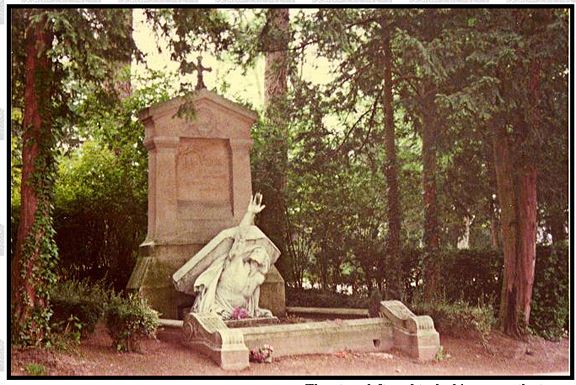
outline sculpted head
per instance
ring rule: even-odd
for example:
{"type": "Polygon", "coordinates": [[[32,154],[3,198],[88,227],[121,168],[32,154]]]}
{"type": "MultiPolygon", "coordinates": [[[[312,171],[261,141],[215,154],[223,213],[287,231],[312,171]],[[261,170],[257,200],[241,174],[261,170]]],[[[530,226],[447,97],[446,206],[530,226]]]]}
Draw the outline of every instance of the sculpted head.
{"type": "Polygon", "coordinates": [[[266,251],[264,247],[257,247],[251,252],[249,260],[250,266],[250,270],[245,289],[244,295],[251,296],[258,287],[265,281],[265,277],[269,270],[271,264],[270,257],[266,251]]]}

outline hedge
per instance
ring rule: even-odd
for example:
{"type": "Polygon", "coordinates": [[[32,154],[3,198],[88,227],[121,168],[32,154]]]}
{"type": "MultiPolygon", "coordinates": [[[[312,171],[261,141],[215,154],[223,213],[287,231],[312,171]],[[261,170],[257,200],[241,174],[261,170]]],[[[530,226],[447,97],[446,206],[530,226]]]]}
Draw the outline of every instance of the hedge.
{"type": "MultiPolygon", "coordinates": [[[[470,304],[466,306],[481,308],[492,308],[495,317],[498,313],[503,269],[503,255],[495,250],[470,250],[441,250],[436,256],[440,274],[438,300],[442,304],[470,304]]],[[[537,251],[530,324],[534,333],[549,339],[559,339],[568,328],[569,312],[569,284],[568,247],[537,246],[537,251]]],[[[332,292],[314,289],[301,289],[287,288],[287,306],[341,307],[360,308],[367,308],[368,300],[367,296],[338,294],[332,292]]],[[[417,304],[420,299],[423,286],[422,277],[422,250],[409,249],[402,251],[402,272],[400,272],[405,288],[405,302],[417,304]]]]}

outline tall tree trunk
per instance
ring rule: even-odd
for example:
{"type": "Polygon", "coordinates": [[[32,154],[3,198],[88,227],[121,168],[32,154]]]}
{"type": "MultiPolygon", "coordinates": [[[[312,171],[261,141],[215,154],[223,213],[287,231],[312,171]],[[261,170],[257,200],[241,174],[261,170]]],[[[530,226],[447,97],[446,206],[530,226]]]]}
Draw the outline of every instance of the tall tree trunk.
{"type": "Polygon", "coordinates": [[[26,39],[26,72],[24,101],[22,162],[23,166],[21,180],[21,205],[16,244],[11,263],[11,286],[12,322],[13,335],[26,340],[27,344],[35,345],[41,342],[45,335],[46,330],[32,317],[34,311],[47,308],[46,293],[39,292],[39,288],[47,277],[42,276],[43,271],[39,268],[43,242],[45,237],[50,237],[42,220],[46,220],[48,205],[45,201],[47,195],[41,191],[51,187],[40,174],[46,172],[41,167],[51,161],[43,147],[48,145],[51,135],[51,124],[47,107],[50,100],[52,84],[51,64],[46,52],[52,43],[52,33],[46,28],[47,18],[43,17],[29,26],[26,39]]]}
{"type": "Polygon", "coordinates": [[[284,257],[280,259],[277,265],[281,274],[288,279],[291,271],[289,258],[286,252],[287,230],[288,230],[286,214],[286,194],[288,159],[288,136],[285,103],[287,95],[288,55],[289,31],[289,8],[274,8],[267,11],[267,21],[262,36],[262,42],[266,54],[265,61],[265,102],[266,116],[271,125],[266,145],[271,148],[267,153],[270,158],[268,162],[273,170],[269,175],[269,186],[262,191],[267,208],[261,215],[259,224],[265,232],[277,246],[284,257]]]}
{"type": "Polygon", "coordinates": [[[328,253],[325,245],[322,245],[318,254],[319,259],[318,263],[319,265],[320,277],[321,281],[322,289],[327,291],[329,289],[328,274],[328,253]]]}
{"type": "MultiPolygon", "coordinates": [[[[501,222],[503,239],[504,263],[503,285],[499,313],[499,326],[504,333],[512,336],[523,337],[528,333],[535,268],[536,256],[537,210],[537,169],[530,154],[519,141],[524,139],[523,135],[528,135],[528,126],[537,127],[543,125],[540,102],[541,64],[538,58],[532,58],[524,87],[527,91],[529,106],[528,110],[514,111],[513,134],[507,132],[506,122],[502,121],[493,127],[493,142],[498,195],[501,211],[501,222]]],[[[512,88],[508,78],[500,74],[503,87],[501,94],[507,96],[512,88]]],[[[546,25],[546,20],[551,20],[552,13],[548,10],[539,13],[539,25],[546,25]]],[[[516,18],[519,25],[525,22],[522,17],[527,13],[517,13],[516,18]]]]}
{"type": "Polygon", "coordinates": [[[422,142],[423,172],[424,228],[424,234],[423,238],[424,242],[425,257],[424,264],[424,299],[431,302],[438,293],[439,281],[438,260],[437,262],[439,245],[437,203],[437,185],[436,181],[437,165],[437,119],[436,108],[434,100],[434,88],[428,92],[424,105],[426,110],[423,113],[422,142]]]}
{"type": "MultiPolygon", "coordinates": [[[[123,53],[124,58],[114,63],[114,66],[116,70],[114,88],[120,99],[124,99],[128,97],[132,94],[130,73],[132,57],[130,49],[123,53]]],[[[133,9],[119,9],[115,11],[118,12],[119,23],[121,23],[118,27],[123,29],[126,36],[132,36],[133,30],[133,9]]]]}
{"type": "MultiPolygon", "coordinates": [[[[490,222],[491,242],[492,248],[496,250],[500,250],[502,245],[501,244],[501,235],[500,216],[498,212],[498,206],[496,202],[496,199],[492,199],[490,204],[491,216],[490,222]]],[[[495,195],[492,196],[495,197],[495,195]]]]}
{"type": "Polygon", "coordinates": [[[529,322],[536,253],[536,221],[537,211],[536,192],[537,172],[535,166],[526,166],[518,167],[514,161],[515,157],[506,128],[502,125],[494,127],[493,142],[497,183],[498,197],[501,209],[501,222],[503,239],[504,265],[503,283],[499,316],[499,325],[503,332],[512,336],[519,337],[526,334],[529,322]]]}
{"type": "MultiPolygon", "coordinates": [[[[287,91],[288,57],[289,29],[289,8],[274,8],[268,10],[266,23],[267,25],[264,38],[266,54],[265,61],[265,105],[267,113],[278,113],[275,109],[283,107],[287,91]]],[[[271,117],[280,120],[280,117],[271,117]]]]}
{"type": "Polygon", "coordinates": [[[388,231],[386,251],[386,258],[387,260],[386,269],[393,273],[387,275],[387,293],[384,295],[389,298],[401,299],[403,295],[400,274],[396,273],[400,271],[400,234],[401,230],[400,207],[400,202],[398,190],[398,169],[396,153],[393,102],[392,63],[392,57],[390,29],[382,21],[383,33],[384,35],[382,45],[383,52],[384,88],[384,113],[385,117],[384,138],[384,146],[387,160],[385,167],[385,173],[388,190],[388,231]]]}

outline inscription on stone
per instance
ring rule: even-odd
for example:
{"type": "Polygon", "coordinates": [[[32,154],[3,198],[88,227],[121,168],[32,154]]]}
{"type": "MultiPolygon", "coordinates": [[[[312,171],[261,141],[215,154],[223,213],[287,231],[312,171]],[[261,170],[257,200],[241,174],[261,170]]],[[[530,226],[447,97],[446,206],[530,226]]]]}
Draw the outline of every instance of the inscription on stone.
{"type": "Polygon", "coordinates": [[[212,334],[213,333],[218,330],[224,329],[228,328],[219,316],[211,314],[206,314],[198,313],[194,315],[198,321],[206,331],[212,334]]]}
{"type": "Polygon", "coordinates": [[[178,205],[179,212],[183,219],[206,219],[227,217],[232,215],[231,188],[231,175],[230,170],[231,160],[229,147],[226,140],[218,139],[183,139],[179,147],[177,163],[178,205]]]}

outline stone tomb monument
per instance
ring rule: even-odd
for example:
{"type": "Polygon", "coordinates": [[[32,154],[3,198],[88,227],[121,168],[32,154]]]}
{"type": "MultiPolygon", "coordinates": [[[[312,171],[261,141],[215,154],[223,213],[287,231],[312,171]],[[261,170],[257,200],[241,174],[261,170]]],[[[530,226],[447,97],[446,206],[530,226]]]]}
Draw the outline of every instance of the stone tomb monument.
{"type": "Polygon", "coordinates": [[[280,251],[272,242],[255,224],[255,216],[266,207],[262,203],[262,195],[258,193],[252,198],[244,216],[239,225],[222,231],[175,273],[172,277],[177,290],[182,292],[197,295],[191,311],[195,313],[214,313],[223,319],[254,318],[273,318],[272,311],[259,307],[260,293],[260,287],[265,281],[265,277],[280,255],[280,251]]]}
{"type": "MultiPolygon", "coordinates": [[[[128,289],[137,290],[147,299],[152,307],[160,312],[162,318],[176,319],[183,317],[183,309],[192,305],[194,297],[175,290],[171,276],[222,230],[236,226],[240,223],[252,195],[249,152],[251,148],[250,128],[256,119],[256,114],[205,89],[200,89],[193,95],[195,118],[188,120],[175,116],[185,101],[182,97],[154,105],[142,111],[139,116],[145,127],[144,143],[149,152],[148,203],[148,228],[146,240],[140,245],[140,256],[129,280],[128,289]]],[[[260,307],[271,310],[274,315],[285,315],[284,280],[272,265],[264,282],[260,287],[260,307]]]]}

